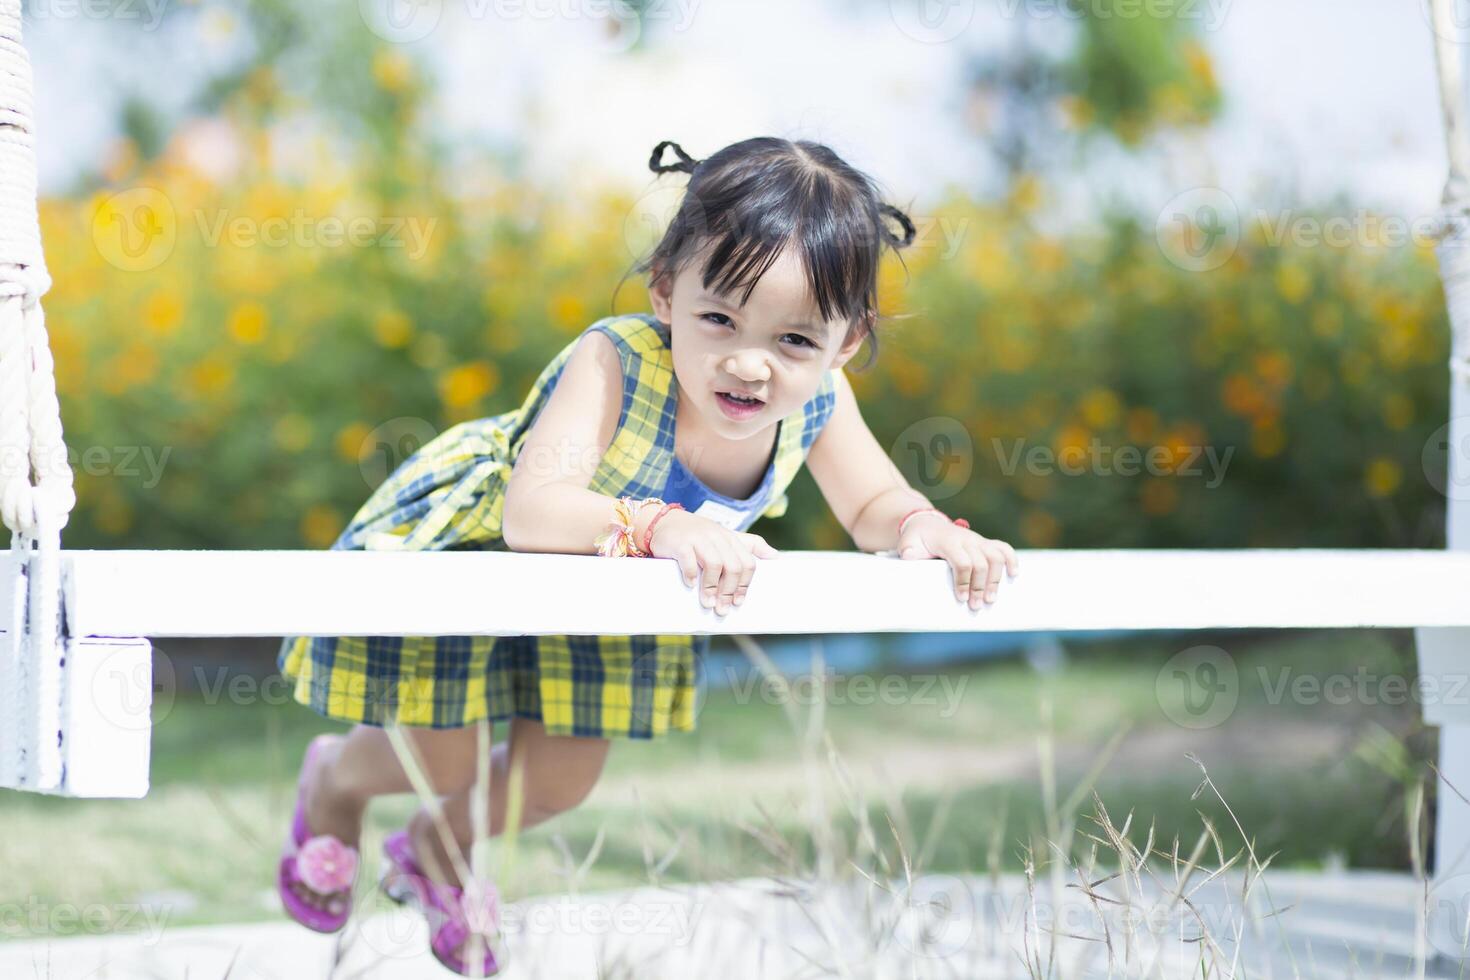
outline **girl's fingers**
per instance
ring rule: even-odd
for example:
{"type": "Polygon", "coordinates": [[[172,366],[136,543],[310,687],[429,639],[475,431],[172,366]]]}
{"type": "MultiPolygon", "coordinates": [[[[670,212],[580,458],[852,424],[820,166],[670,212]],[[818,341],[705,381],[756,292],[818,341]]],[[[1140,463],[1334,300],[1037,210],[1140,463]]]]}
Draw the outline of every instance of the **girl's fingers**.
{"type": "Polygon", "coordinates": [[[987,572],[984,589],[984,598],[987,603],[993,603],[996,598],[998,587],[1005,564],[1005,557],[1003,551],[996,546],[985,550],[985,556],[987,563],[987,572]]]}
{"type": "Polygon", "coordinates": [[[963,541],[958,541],[953,543],[948,543],[940,549],[942,557],[949,562],[954,574],[955,598],[963,603],[968,600],[972,587],[972,580],[976,572],[974,557],[963,541]]]}
{"type": "Polygon", "coordinates": [[[745,533],[750,543],[752,552],[756,558],[774,558],[779,556],[779,551],[767,543],[761,535],[745,533]]]}
{"type": "Polygon", "coordinates": [[[1019,560],[1014,549],[1010,544],[1003,542],[998,542],[1001,546],[1004,552],[1008,575],[1012,578],[1015,578],[1019,571],[1019,560]]]}
{"type": "Polygon", "coordinates": [[[984,598],[989,571],[987,557],[979,540],[970,535],[964,544],[964,550],[971,564],[972,570],[969,590],[964,598],[970,609],[978,609],[984,598]]]}
{"type": "Polygon", "coordinates": [[[732,538],[727,538],[722,542],[722,554],[724,566],[722,571],[717,598],[717,612],[722,615],[728,612],[732,607],[736,593],[740,590],[741,582],[744,572],[745,561],[732,538]]]}
{"type": "Polygon", "coordinates": [[[744,553],[742,549],[736,549],[742,562],[740,567],[736,587],[732,601],[737,605],[743,602],[756,569],[756,560],[754,555],[744,553]]]}
{"type": "Polygon", "coordinates": [[[702,571],[700,581],[700,602],[703,607],[710,608],[714,607],[723,568],[718,552],[707,543],[696,549],[699,555],[702,571]]]}
{"type": "Polygon", "coordinates": [[[692,545],[684,545],[674,555],[678,563],[684,584],[688,587],[694,587],[699,575],[699,564],[698,557],[692,545]]]}

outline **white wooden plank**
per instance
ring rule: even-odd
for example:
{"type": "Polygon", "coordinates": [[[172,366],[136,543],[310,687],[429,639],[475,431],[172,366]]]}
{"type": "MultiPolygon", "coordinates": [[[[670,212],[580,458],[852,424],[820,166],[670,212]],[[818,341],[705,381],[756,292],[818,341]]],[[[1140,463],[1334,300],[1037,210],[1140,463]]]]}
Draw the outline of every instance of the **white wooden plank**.
{"type": "Polygon", "coordinates": [[[1149,550],[1021,551],[1021,576],[1001,583],[995,607],[972,611],[953,600],[949,567],[941,560],[905,561],[888,554],[793,550],[759,564],[745,604],[722,617],[701,607],[672,560],[495,552],[169,551],[65,551],[64,571],[70,635],[153,636],[739,633],[774,633],[1279,627],[1470,626],[1470,554],[1433,550],[1244,549],[1223,551],[1149,550]]]}
{"type": "Polygon", "coordinates": [[[66,774],[57,792],[68,796],[95,798],[143,798],[149,786],[151,744],[152,668],[151,645],[146,639],[84,637],[67,641],[63,710],[63,751],[66,774]]]}

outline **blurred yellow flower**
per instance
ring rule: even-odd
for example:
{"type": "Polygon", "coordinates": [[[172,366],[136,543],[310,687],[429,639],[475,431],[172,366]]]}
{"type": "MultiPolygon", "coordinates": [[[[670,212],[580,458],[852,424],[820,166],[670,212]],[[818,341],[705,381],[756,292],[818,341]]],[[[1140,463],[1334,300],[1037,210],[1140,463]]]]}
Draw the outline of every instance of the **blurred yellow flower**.
{"type": "Polygon", "coordinates": [[[183,312],[183,303],[177,291],[165,286],[153,291],[145,302],[142,311],[142,318],[144,326],[153,333],[162,336],[173,334],[182,320],[183,312]]]}
{"type": "Polygon", "coordinates": [[[1092,435],[1089,429],[1081,425],[1072,424],[1061,427],[1053,441],[1053,449],[1059,462],[1070,467],[1080,465],[1085,458],[1083,454],[1087,451],[1092,435]]]}
{"type": "Polygon", "coordinates": [[[301,536],[310,547],[329,548],[335,541],[343,525],[342,520],[337,510],[328,505],[318,504],[309,508],[302,516],[299,528],[301,536]]]}
{"type": "Polygon", "coordinates": [[[273,428],[273,438],[278,447],[289,453],[300,453],[310,445],[313,435],[313,427],[311,421],[304,415],[293,412],[281,416],[273,428]]]}
{"type": "Polygon", "coordinates": [[[229,315],[228,329],[232,337],[239,343],[252,345],[260,343],[266,337],[267,315],[263,307],[253,302],[246,302],[235,307],[229,315]]]}
{"type": "Polygon", "coordinates": [[[1011,186],[1009,196],[1009,203],[1019,211],[1028,212],[1035,210],[1043,201],[1043,185],[1041,179],[1034,173],[1023,173],[1017,177],[1011,186]]]}
{"type": "Polygon", "coordinates": [[[1400,392],[1389,392],[1382,400],[1382,414],[1386,425],[1392,430],[1401,430],[1407,427],[1414,419],[1415,414],[1413,403],[1407,396],[1400,392]]]}
{"type": "Polygon", "coordinates": [[[413,324],[409,317],[401,311],[393,309],[383,309],[378,312],[373,323],[373,332],[378,343],[385,348],[394,349],[406,346],[414,334],[413,324]]]}
{"type": "Polygon", "coordinates": [[[380,47],[373,53],[372,70],[374,79],[379,86],[386,91],[395,93],[403,91],[413,79],[413,66],[409,59],[400,51],[395,48],[380,47]]]}
{"type": "Polygon", "coordinates": [[[1170,513],[1176,508],[1178,501],[1178,490],[1174,478],[1165,476],[1150,476],[1144,484],[1140,492],[1140,505],[1144,513],[1153,516],[1160,516],[1170,513]]]}
{"type": "Polygon", "coordinates": [[[1034,339],[1030,335],[1018,331],[1008,330],[999,336],[991,349],[991,360],[1004,371],[1017,373],[1025,370],[1032,365],[1036,354],[1034,339]]]}
{"type": "Polygon", "coordinates": [[[461,408],[477,402],[495,388],[499,380],[498,371],[493,364],[482,360],[457,366],[443,373],[438,381],[441,401],[448,407],[461,408]]]}
{"type": "Polygon", "coordinates": [[[101,375],[101,384],[109,393],[119,394],[132,388],[147,384],[156,378],[159,365],[158,352],[146,343],[133,342],[117,355],[109,360],[101,375]]]}
{"type": "Polygon", "coordinates": [[[586,326],[587,308],[582,298],[576,294],[563,292],[553,296],[548,307],[549,315],[555,325],[567,332],[579,332],[586,326]]]}
{"type": "Polygon", "coordinates": [[[1052,480],[1042,474],[1023,471],[1017,474],[1016,487],[1021,496],[1032,501],[1044,499],[1051,494],[1054,484],[1052,480]]]}
{"type": "Polygon", "coordinates": [[[982,232],[979,243],[970,253],[971,273],[977,282],[989,291],[996,292],[1003,291],[1011,285],[1014,280],[1014,271],[1010,255],[1005,243],[999,235],[993,232],[982,232]]]}
{"type": "Polygon", "coordinates": [[[1248,417],[1266,410],[1269,406],[1267,396],[1248,375],[1238,372],[1231,372],[1223,381],[1221,387],[1221,400],[1225,408],[1232,413],[1244,417],[1248,417]]]}
{"type": "Polygon", "coordinates": [[[1251,445],[1253,453],[1260,458],[1269,458],[1277,455],[1284,449],[1286,442],[1285,434],[1276,415],[1272,414],[1255,419],[1252,424],[1251,445]]]}
{"type": "Polygon", "coordinates": [[[1095,116],[1095,110],[1091,102],[1084,97],[1070,94],[1060,96],[1057,102],[1069,126],[1076,129],[1084,128],[1090,125],[1095,116]]]}
{"type": "Polygon", "coordinates": [[[1122,409],[1122,403],[1117,394],[1105,387],[1097,387],[1088,391],[1079,403],[1079,410],[1085,422],[1094,429],[1103,429],[1111,427],[1116,421],[1122,409]]]}
{"type": "Polygon", "coordinates": [[[1163,464],[1164,468],[1171,472],[1178,466],[1193,458],[1201,447],[1205,445],[1206,433],[1199,424],[1191,422],[1179,422],[1164,433],[1158,444],[1165,450],[1163,464]]]}
{"type": "Polygon", "coordinates": [[[1380,456],[1371,460],[1365,468],[1364,475],[1364,485],[1369,495],[1376,498],[1382,498],[1392,495],[1402,483],[1402,469],[1394,460],[1380,456]]]}
{"type": "Polygon", "coordinates": [[[1153,439],[1159,422],[1158,414],[1152,409],[1145,407],[1136,407],[1128,410],[1125,425],[1129,440],[1135,443],[1147,443],[1153,439]]]}
{"type": "Polygon", "coordinates": [[[1199,85],[1207,90],[1217,89],[1217,81],[1212,60],[1206,48],[1197,41],[1191,39],[1183,42],[1180,49],[1184,57],[1186,66],[1191,75],[1199,85]]]}
{"type": "Polygon", "coordinates": [[[1294,370],[1291,360],[1284,352],[1277,350],[1257,352],[1253,360],[1254,367],[1257,374],[1275,389],[1279,390],[1285,387],[1293,376],[1294,370]]]}
{"type": "Polygon", "coordinates": [[[1028,241],[1027,250],[1029,264],[1034,271],[1048,275],[1054,274],[1065,267],[1067,255],[1064,246],[1054,238],[1040,236],[1028,241]]]}
{"type": "Polygon", "coordinates": [[[905,355],[896,354],[891,358],[888,368],[889,375],[893,380],[895,389],[905,396],[912,397],[923,394],[928,390],[930,381],[928,374],[924,367],[905,355]]]}
{"type": "Polygon", "coordinates": [[[130,503],[117,491],[109,491],[101,495],[94,513],[93,524],[100,531],[108,536],[117,537],[126,533],[132,528],[134,520],[134,511],[130,503]]]}
{"type": "Polygon", "coordinates": [[[442,336],[434,332],[424,332],[416,335],[409,349],[409,356],[417,366],[427,369],[437,369],[443,365],[448,355],[447,346],[442,336]]]}
{"type": "Polygon", "coordinates": [[[1322,337],[1332,337],[1338,334],[1342,325],[1342,311],[1338,306],[1319,305],[1313,309],[1311,317],[1311,326],[1314,333],[1322,337]]]}
{"type": "Polygon", "coordinates": [[[223,394],[232,387],[235,377],[234,368],[216,355],[209,355],[194,365],[188,372],[188,381],[195,394],[202,396],[223,394]]]}
{"type": "Polygon", "coordinates": [[[356,462],[360,459],[363,448],[372,431],[365,422],[355,421],[340,429],[335,440],[338,455],[349,462],[356,462]]]}
{"type": "Polygon", "coordinates": [[[1060,522],[1050,512],[1038,507],[1031,507],[1022,515],[1020,523],[1021,538],[1025,543],[1034,547],[1045,548],[1053,547],[1059,540],[1061,528],[1060,522]]]}

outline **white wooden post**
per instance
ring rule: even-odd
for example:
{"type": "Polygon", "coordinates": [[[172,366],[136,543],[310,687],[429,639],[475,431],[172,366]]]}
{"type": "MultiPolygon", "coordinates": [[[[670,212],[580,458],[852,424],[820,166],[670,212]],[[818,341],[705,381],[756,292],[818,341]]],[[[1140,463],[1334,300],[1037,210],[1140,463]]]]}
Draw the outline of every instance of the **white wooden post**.
{"type": "Polygon", "coordinates": [[[44,645],[33,642],[25,584],[29,569],[19,553],[12,552],[0,558],[0,690],[4,715],[0,730],[0,787],[79,797],[140,798],[147,794],[150,756],[152,683],[151,644],[145,638],[65,637],[55,648],[61,661],[45,672],[36,661],[44,645]],[[38,683],[47,674],[57,679],[57,683],[38,683]],[[54,756],[54,764],[41,765],[47,754],[54,756]]]}
{"type": "MultiPolygon", "coordinates": [[[[1442,198],[1442,229],[1436,252],[1442,276],[1451,330],[1449,421],[1447,431],[1448,468],[1444,488],[1447,499],[1447,548],[1452,551],[1470,551],[1470,380],[1470,248],[1470,117],[1467,113],[1463,59],[1455,19],[1454,0],[1431,0],[1434,43],[1450,170],[1442,198]]],[[[1465,681],[1470,669],[1470,629],[1462,628],[1416,629],[1420,677],[1424,685],[1424,721],[1440,727],[1435,847],[1429,923],[1431,940],[1441,957],[1470,960],[1470,936],[1466,935],[1470,905],[1470,804],[1463,798],[1470,795],[1470,706],[1465,705],[1465,681]]]]}

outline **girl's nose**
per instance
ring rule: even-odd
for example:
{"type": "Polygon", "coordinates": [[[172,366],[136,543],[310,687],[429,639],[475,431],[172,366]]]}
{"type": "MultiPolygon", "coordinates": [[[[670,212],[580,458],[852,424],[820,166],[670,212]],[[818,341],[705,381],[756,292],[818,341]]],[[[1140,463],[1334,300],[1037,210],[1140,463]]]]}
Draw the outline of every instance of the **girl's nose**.
{"type": "Polygon", "coordinates": [[[762,352],[754,350],[748,350],[735,353],[728,357],[724,366],[725,370],[747,382],[758,382],[766,380],[769,376],[769,367],[762,352]]]}

